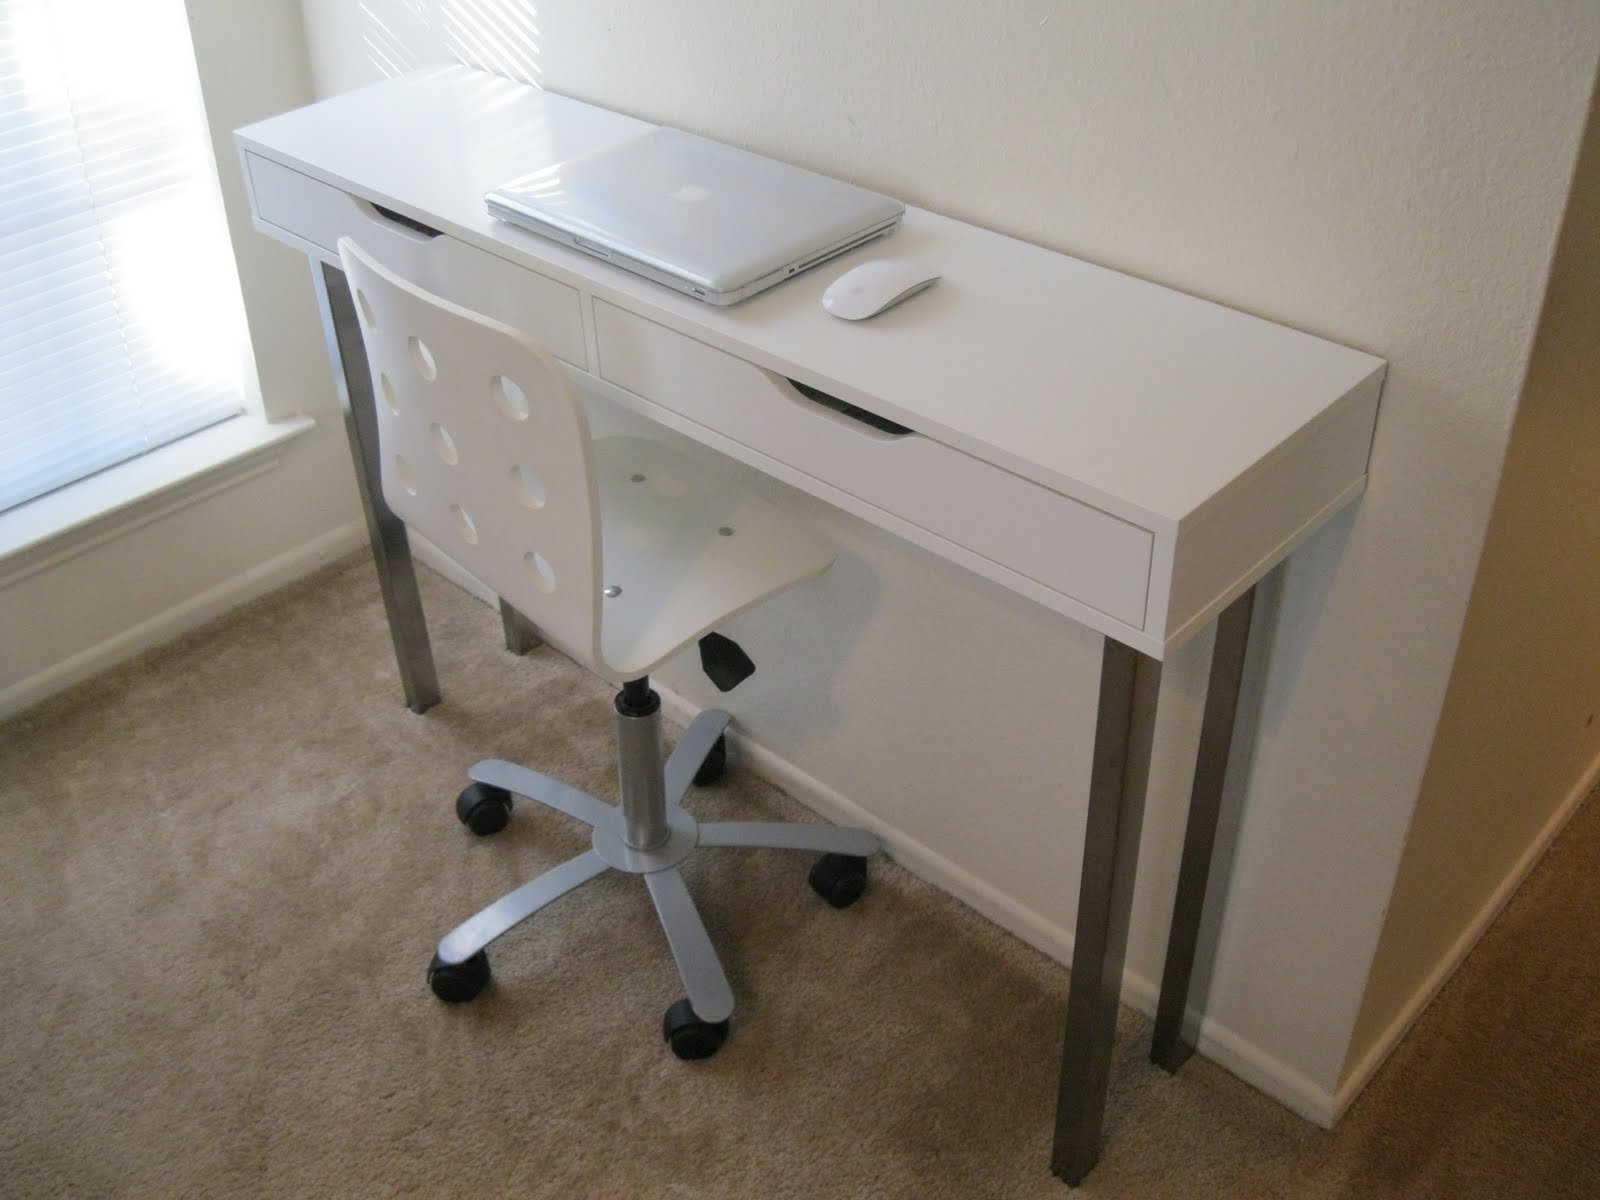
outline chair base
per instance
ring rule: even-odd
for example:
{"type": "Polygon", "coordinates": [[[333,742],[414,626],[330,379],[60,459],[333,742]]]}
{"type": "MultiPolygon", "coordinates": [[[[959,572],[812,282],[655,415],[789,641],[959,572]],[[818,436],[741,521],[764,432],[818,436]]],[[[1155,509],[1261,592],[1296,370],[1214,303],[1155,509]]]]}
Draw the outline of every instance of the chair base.
{"type": "Polygon", "coordinates": [[[437,995],[448,1000],[470,999],[488,980],[487,962],[480,956],[489,943],[562,896],[610,870],[643,876],[687,993],[688,1015],[677,1004],[669,1012],[664,1035],[681,1058],[703,1058],[720,1044],[735,1003],[731,988],[678,866],[699,847],[746,847],[818,852],[826,856],[812,873],[812,886],[837,908],[859,897],[865,878],[865,858],[881,848],[878,838],[866,830],[825,825],[765,822],[699,822],[681,806],[682,797],[708,757],[716,753],[731,716],[721,711],[704,711],[691,723],[663,767],[659,747],[659,708],[625,713],[619,695],[619,768],[622,802],[615,806],[541,773],[497,759],[473,765],[468,776],[478,784],[526,798],[586,823],[593,829],[592,848],[511,891],[443,937],[429,975],[437,995]]]}

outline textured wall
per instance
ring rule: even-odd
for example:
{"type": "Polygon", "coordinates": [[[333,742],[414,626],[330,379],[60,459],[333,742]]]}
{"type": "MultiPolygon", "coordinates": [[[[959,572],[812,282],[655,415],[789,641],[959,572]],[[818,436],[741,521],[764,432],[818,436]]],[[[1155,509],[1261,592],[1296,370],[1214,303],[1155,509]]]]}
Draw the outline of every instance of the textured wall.
{"type": "Polygon", "coordinates": [[[1458,936],[1550,824],[1561,820],[1600,757],[1600,420],[1600,124],[1591,111],[1542,317],[1446,703],[1352,1049],[1352,1062],[1379,1043],[1387,1024],[1430,984],[1430,968],[1448,956],[1458,936]]]}
{"type": "MultiPolygon", "coordinates": [[[[1366,499],[1301,551],[1281,584],[1260,740],[1236,854],[1213,991],[1208,1051],[1304,1111],[1328,1115],[1446,687],[1542,293],[1600,42],[1600,8],[1587,1],[1294,4],[1221,0],[938,5],[902,0],[821,0],[800,6],[756,0],[549,0],[303,0],[319,87],[337,91],[416,62],[461,56],[613,108],[722,138],[1366,349],[1392,360],[1366,499]]],[[[835,522],[851,554],[827,582],[833,622],[808,622],[798,604],[750,621],[751,637],[781,651],[773,673],[814,681],[824,699],[788,700],[780,687],[741,702],[740,718],[781,755],[917,838],[1045,942],[1070,925],[1096,645],[1014,600],[876,535],[835,522]]],[[[1130,965],[1155,972],[1203,645],[1169,665],[1169,722],[1158,767],[1130,965]]]]}

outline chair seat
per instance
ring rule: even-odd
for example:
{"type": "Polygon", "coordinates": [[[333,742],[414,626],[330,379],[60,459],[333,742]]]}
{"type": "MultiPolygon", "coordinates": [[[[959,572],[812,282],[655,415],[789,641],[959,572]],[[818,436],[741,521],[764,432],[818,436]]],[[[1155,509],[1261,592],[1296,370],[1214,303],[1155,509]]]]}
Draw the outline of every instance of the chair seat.
{"type": "Polygon", "coordinates": [[[784,589],[824,571],[836,557],[834,547],[803,524],[746,489],[727,473],[683,456],[660,442],[635,437],[606,437],[593,440],[603,556],[603,586],[600,672],[616,683],[650,674],[659,664],[727,619],[784,589]]]}

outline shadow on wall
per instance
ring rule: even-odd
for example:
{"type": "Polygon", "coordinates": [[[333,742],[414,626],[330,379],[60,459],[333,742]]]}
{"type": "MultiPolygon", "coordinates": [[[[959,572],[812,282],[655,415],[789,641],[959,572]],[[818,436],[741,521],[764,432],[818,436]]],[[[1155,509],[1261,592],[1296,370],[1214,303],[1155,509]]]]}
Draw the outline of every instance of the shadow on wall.
{"type": "Polygon", "coordinates": [[[361,0],[360,11],[363,47],[370,63],[387,79],[431,63],[455,61],[538,87],[541,74],[536,7],[525,0],[361,0]]]}

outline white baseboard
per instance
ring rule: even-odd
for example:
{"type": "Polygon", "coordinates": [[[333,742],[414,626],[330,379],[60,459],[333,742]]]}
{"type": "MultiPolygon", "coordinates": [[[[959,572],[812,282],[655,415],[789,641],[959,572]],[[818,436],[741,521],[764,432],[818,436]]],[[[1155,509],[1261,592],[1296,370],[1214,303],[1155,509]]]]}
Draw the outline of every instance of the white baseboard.
{"type": "Polygon", "coordinates": [[[426,565],[457,586],[492,607],[498,608],[499,599],[493,592],[420,533],[407,530],[412,554],[415,561],[426,565]]]}
{"type": "MultiPolygon", "coordinates": [[[[828,821],[867,828],[879,836],[889,856],[916,876],[954,897],[987,919],[1070,969],[1074,932],[1032,910],[895,827],[888,824],[770,750],[729,729],[740,763],[828,821]]],[[[1213,1019],[1204,1018],[1198,1034],[1197,1052],[1314,1124],[1330,1129],[1335,1118],[1334,1096],[1300,1072],[1213,1019]]],[[[1158,985],[1132,969],[1124,969],[1121,1001],[1152,1018],[1157,1009],[1158,985]]],[[[701,709],[656,682],[666,715],[685,726],[701,709]]]]}
{"type": "MultiPolygon", "coordinates": [[[[1337,1119],[1334,1094],[1306,1075],[1208,1016],[1202,1020],[1197,1041],[1196,1052],[1276,1101],[1300,1117],[1324,1129],[1332,1129],[1337,1119]]],[[[1154,994],[1147,1011],[1154,1012],[1154,994]]]]}
{"type": "Polygon", "coordinates": [[[1445,954],[1374,1043],[1347,1071],[1333,1099],[1333,1120],[1338,1121],[1483,936],[1571,818],[1600,777],[1600,758],[1596,758],[1549,818],[1534,839],[1445,954]]]}
{"type": "Polygon", "coordinates": [[[0,720],[15,714],[146,650],[171,640],[247,602],[283,586],[367,544],[366,528],[360,520],[342,525],[305,544],[196,595],[120,633],[0,691],[0,720]]]}
{"type": "MultiPolygon", "coordinates": [[[[735,726],[728,731],[741,764],[829,822],[866,828],[880,837],[889,856],[923,880],[930,882],[1056,961],[1069,965],[1074,938],[1069,930],[1034,913],[988,883],[863,808],[768,749],[742,735],[735,726]]],[[[685,726],[702,710],[654,681],[666,716],[685,726]]]]}

